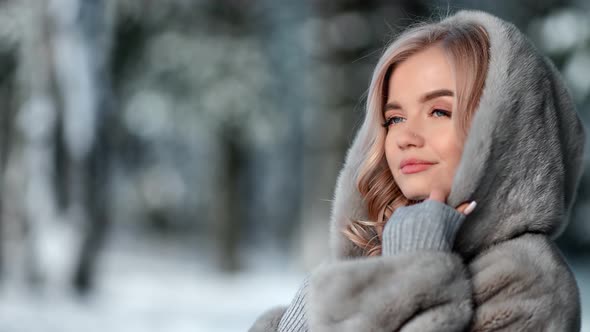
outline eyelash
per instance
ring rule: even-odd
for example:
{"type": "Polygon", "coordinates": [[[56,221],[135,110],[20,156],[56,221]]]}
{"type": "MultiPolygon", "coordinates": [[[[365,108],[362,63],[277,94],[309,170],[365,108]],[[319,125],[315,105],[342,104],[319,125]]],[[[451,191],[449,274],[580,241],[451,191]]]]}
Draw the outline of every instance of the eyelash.
{"type": "MultiPolygon", "coordinates": [[[[393,119],[397,118],[401,118],[397,116],[393,116],[386,119],[382,126],[386,128],[393,124],[398,124],[393,122],[393,119]]],[[[446,116],[450,118],[452,112],[441,109],[435,109],[429,114],[433,114],[435,112],[439,112],[444,113],[444,116],[446,116]]]]}

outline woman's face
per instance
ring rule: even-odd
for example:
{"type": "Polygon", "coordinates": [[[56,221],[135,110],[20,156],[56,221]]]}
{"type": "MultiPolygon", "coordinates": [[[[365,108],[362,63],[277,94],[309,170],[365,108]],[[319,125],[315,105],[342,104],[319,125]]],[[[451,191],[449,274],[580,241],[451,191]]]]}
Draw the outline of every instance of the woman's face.
{"type": "Polygon", "coordinates": [[[443,50],[438,46],[432,46],[410,57],[397,65],[390,77],[387,103],[384,108],[384,118],[388,124],[385,145],[385,152],[388,165],[399,188],[408,199],[421,200],[428,198],[432,189],[437,188],[444,190],[448,195],[450,191],[454,174],[460,160],[463,147],[456,128],[452,119],[456,95],[455,90],[455,81],[451,66],[443,50]],[[429,164],[412,164],[411,158],[418,163],[425,162],[429,164]],[[402,168],[404,162],[411,162],[402,168]]]}

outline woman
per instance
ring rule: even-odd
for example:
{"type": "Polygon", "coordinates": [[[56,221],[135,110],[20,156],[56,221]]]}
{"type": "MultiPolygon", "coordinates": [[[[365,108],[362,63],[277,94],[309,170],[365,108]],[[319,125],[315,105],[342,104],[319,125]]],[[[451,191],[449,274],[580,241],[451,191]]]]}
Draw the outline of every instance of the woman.
{"type": "Polygon", "coordinates": [[[418,26],[407,31],[388,47],[377,64],[369,90],[365,120],[348,152],[345,165],[338,178],[331,220],[332,258],[311,273],[289,307],[278,307],[268,311],[256,321],[252,331],[580,331],[580,307],[579,292],[573,275],[553,241],[565,227],[581,174],[585,133],[569,93],[555,67],[512,25],[484,12],[462,11],[439,22],[418,26]]]}

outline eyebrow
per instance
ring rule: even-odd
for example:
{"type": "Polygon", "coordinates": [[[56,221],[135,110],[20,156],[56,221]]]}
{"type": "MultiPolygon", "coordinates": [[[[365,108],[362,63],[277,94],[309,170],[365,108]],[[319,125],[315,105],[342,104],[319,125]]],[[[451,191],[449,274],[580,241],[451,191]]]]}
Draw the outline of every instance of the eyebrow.
{"type": "MultiPolygon", "coordinates": [[[[422,96],[419,100],[419,101],[423,103],[432,99],[433,99],[444,96],[454,96],[454,95],[453,91],[446,89],[438,89],[440,90],[435,90],[427,93],[422,96]]],[[[398,103],[394,102],[388,102],[384,107],[383,112],[385,112],[389,110],[396,110],[401,109],[401,107],[398,103]]]]}

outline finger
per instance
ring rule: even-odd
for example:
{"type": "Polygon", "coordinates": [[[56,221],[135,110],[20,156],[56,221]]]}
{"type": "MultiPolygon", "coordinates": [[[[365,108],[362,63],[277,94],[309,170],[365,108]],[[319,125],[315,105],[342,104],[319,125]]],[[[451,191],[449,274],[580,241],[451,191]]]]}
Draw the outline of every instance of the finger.
{"type": "Polygon", "coordinates": [[[473,202],[467,203],[468,202],[463,203],[456,208],[457,211],[466,215],[468,215],[473,211],[477,204],[475,201],[471,201],[473,202]]]}
{"type": "Polygon", "coordinates": [[[477,204],[475,201],[473,201],[465,208],[466,209],[462,212],[466,215],[470,214],[475,208],[477,204]]]}
{"type": "Polygon", "coordinates": [[[463,213],[464,213],[465,209],[469,206],[469,203],[467,202],[460,204],[456,209],[458,212],[463,213]]]}

